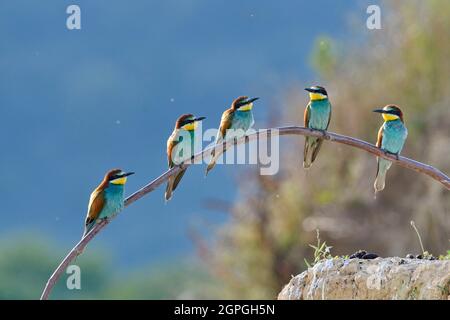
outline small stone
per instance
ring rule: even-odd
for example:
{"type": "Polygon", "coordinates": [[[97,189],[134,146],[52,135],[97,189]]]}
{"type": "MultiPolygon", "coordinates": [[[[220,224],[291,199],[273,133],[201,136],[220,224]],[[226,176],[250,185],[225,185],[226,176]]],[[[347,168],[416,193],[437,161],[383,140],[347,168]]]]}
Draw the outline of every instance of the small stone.
{"type": "Polygon", "coordinates": [[[363,259],[374,259],[378,257],[378,255],[373,253],[369,253],[365,254],[362,258],[363,259]]]}
{"type": "Polygon", "coordinates": [[[431,256],[427,259],[432,260],[437,260],[436,257],[432,256],[431,256]]]}
{"type": "Polygon", "coordinates": [[[408,259],[414,259],[414,255],[410,254],[407,254],[406,257],[408,259]]]}
{"type": "Polygon", "coordinates": [[[416,259],[423,259],[423,257],[420,253],[419,255],[416,255],[416,259]]]}

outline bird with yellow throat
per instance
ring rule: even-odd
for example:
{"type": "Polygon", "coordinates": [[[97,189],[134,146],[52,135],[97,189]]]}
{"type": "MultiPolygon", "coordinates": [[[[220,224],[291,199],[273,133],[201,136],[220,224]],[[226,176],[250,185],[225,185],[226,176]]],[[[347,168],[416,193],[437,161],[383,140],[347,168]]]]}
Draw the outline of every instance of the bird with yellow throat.
{"type": "MultiPolygon", "coordinates": [[[[245,96],[240,96],[233,101],[230,108],[223,112],[218,132],[215,141],[215,145],[221,144],[225,141],[233,139],[237,139],[245,135],[248,130],[253,126],[254,120],[252,110],[254,101],[258,100],[258,97],[252,98],[245,96]]],[[[211,159],[207,167],[205,175],[207,175],[214,167],[220,155],[213,149],[211,153],[211,159]]]]}
{"type": "MultiPolygon", "coordinates": [[[[312,86],[304,89],[309,92],[310,100],[304,112],[304,126],[308,128],[324,131],[328,129],[331,118],[332,109],[327,92],[324,87],[318,86],[312,86]]],[[[322,138],[307,136],[305,138],[303,167],[306,169],[310,168],[310,167],[316,158],[321,147],[323,140],[322,138]]]]}
{"type": "MultiPolygon", "coordinates": [[[[191,114],[184,114],[177,119],[174,130],[167,141],[167,153],[169,169],[191,158],[194,154],[195,148],[195,131],[197,128],[199,122],[205,119],[205,117],[196,117],[191,114]]],[[[177,187],[187,169],[183,169],[175,175],[170,177],[167,184],[165,194],[165,200],[168,201],[172,198],[172,193],[177,187]]]]}
{"type": "Polygon", "coordinates": [[[92,192],[89,201],[87,215],[85,221],[85,227],[83,237],[84,238],[95,225],[95,224],[103,219],[108,219],[119,213],[124,208],[124,186],[127,181],[127,177],[135,173],[133,172],[125,172],[120,169],[114,169],[107,172],[99,186],[92,192]]]}
{"type": "MultiPolygon", "coordinates": [[[[394,155],[398,158],[406,140],[408,133],[407,129],[404,123],[403,114],[399,107],[395,105],[388,105],[383,108],[374,110],[372,112],[381,113],[384,120],[383,125],[379,128],[376,146],[382,149],[385,153],[394,155]]],[[[375,194],[384,189],[386,176],[387,172],[393,163],[389,160],[377,157],[377,169],[376,178],[374,184],[375,194]]]]}

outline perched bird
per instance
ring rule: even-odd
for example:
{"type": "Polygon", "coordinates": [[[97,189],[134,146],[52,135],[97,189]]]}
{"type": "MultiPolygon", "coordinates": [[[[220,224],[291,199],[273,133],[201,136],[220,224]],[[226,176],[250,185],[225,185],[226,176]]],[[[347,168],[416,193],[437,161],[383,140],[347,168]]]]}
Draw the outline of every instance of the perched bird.
{"type": "MultiPolygon", "coordinates": [[[[222,115],[219,129],[216,137],[215,144],[220,144],[227,140],[230,135],[228,130],[233,130],[231,136],[235,139],[239,138],[239,134],[244,135],[253,126],[254,122],[253,113],[252,115],[253,102],[259,99],[258,97],[249,99],[247,96],[240,96],[233,101],[230,108],[225,111],[222,115]]],[[[213,149],[211,155],[212,157],[206,171],[206,176],[215,165],[218,157],[213,149]]]]}
{"type": "MultiPolygon", "coordinates": [[[[376,146],[382,149],[385,153],[394,155],[398,158],[406,140],[408,132],[404,124],[403,114],[399,107],[394,105],[388,105],[381,109],[372,110],[374,112],[381,113],[385,123],[379,128],[376,146]]],[[[392,164],[389,160],[377,157],[377,172],[374,187],[376,193],[384,189],[386,173],[392,164]]]]}
{"type": "MultiPolygon", "coordinates": [[[[168,166],[171,168],[181,163],[194,155],[194,144],[195,140],[194,133],[199,121],[202,121],[206,117],[195,117],[191,114],[184,114],[177,119],[174,130],[167,141],[167,146],[168,166]]],[[[165,196],[166,201],[170,200],[173,192],[177,187],[186,170],[185,168],[177,174],[169,178],[166,189],[165,196]]]]}
{"type": "Polygon", "coordinates": [[[87,215],[85,221],[85,228],[83,238],[93,228],[97,221],[103,219],[107,219],[114,216],[122,210],[124,205],[124,186],[127,180],[127,177],[135,173],[133,172],[124,172],[119,169],[114,169],[107,172],[99,186],[92,192],[89,201],[87,215]]]}
{"type": "MultiPolygon", "coordinates": [[[[323,131],[327,130],[331,119],[332,108],[328,98],[328,95],[324,87],[319,86],[314,86],[304,89],[309,92],[310,100],[304,112],[304,125],[305,127],[323,131]]],[[[322,144],[323,139],[315,137],[306,136],[305,138],[303,167],[306,169],[310,168],[310,167],[316,158],[322,144]]]]}

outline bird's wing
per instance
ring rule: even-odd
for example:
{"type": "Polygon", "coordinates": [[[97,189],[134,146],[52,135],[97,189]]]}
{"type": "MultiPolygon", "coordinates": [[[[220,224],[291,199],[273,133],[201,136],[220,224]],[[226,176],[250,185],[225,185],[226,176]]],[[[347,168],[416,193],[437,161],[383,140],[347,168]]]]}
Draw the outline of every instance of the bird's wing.
{"type": "MultiPolygon", "coordinates": [[[[383,130],[384,126],[381,126],[378,132],[376,146],[379,148],[381,148],[382,144],[383,134],[383,130]]],[[[377,156],[377,166],[376,177],[378,176],[379,170],[379,159],[377,156]]]]}
{"type": "Polygon", "coordinates": [[[328,129],[331,119],[332,115],[332,111],[331,104],[330,105],[330,111],[328,121],[327,126],[325,130],[329,130],[328,129]]]}
{"type": "Polygon", "coordinates": [[[176,140],[176,132],[174,131],[167,141],[167,148],[168,164],[169,168],[171,168],[175,165],[174,164],[172,157],[172,151],[173,153],[175,146],[180,142],[176,140]]]}
{"type": "MultiPolygon", "coordinates": [[[[221,138],[225,138],[226,132],[227,130],[231,128],[234,113],[232,109],[227,109],[222,115],[219,129],[219,133],[221,136],[221,138]]],[[[219,141],[219,139],[216,140],[219,141]]]]}
{"type": "Polygon", "coordinates": [[[304,114],[304,126],[307,127],[309,126],[310,110],[310,102],[305,109],[304,114]]]}
{"type": "Polygon", "coordinates": [[[105,202],[104,195],[102,191],[103,190],[96,189],[91,195],[88,207],[88,211],[85,222],[85,226],[87,226],[93,222],[99,217],[100,213],[104,206],[105,202]]]}
{"type": "Polygon", "coordinates": [[[376,145],[379,148],[381,148],[382,144],[383,134],[383,126],[381,126],[378,132],[377,140],[376,145]]]}
{"type": "MultiPolygon", "coordinates": [[[[234,110],[230,108],[223,112],[218,132],[216,137],[215,144],[216,145],[222,143],[225,138],[225,137],[227,130],[231,128],[233,118],[234,114],[234,110]]],[[[211,159],[206,171],[206,174],[214,167],[216,162],[217,158],[219,155],[216,156],[215,147],[211,152],[211,159]]],[[[225,152],[225,146],[223,150],[222,152],[225,152]]]]}

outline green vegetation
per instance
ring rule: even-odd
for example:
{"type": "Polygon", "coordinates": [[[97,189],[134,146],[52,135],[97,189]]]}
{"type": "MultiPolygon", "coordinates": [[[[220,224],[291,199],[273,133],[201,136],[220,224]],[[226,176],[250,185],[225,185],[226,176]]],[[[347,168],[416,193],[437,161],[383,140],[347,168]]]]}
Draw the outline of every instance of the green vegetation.
{"type": "Polygon", "coordinates": [[[309,244],[310,247],[314,249],[314,259],[312,263],[310,263],[305,259],[307,258],[304,259],[305,263],[307,266],[309,268],[313,266],[321,260],[333,258],[331,254],[331,249],[332,247],[327,245],[325,241],[323,243],[320,238],[320,233],[318,229],[316,230],[317,238],[317,244],[315,245],[309,244]]]}

